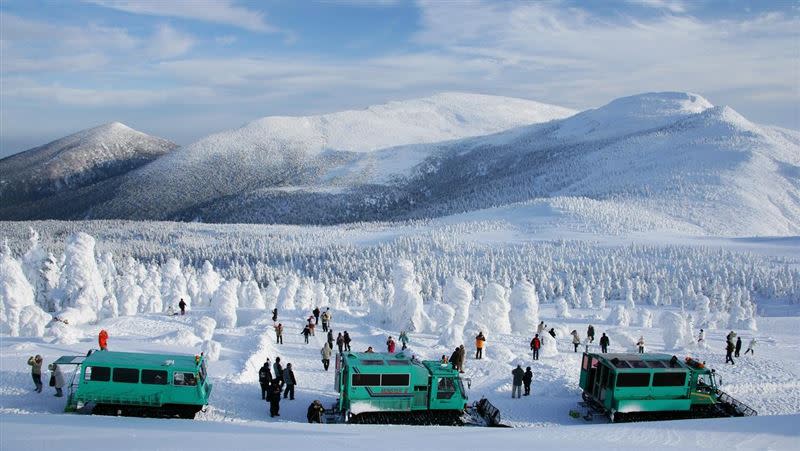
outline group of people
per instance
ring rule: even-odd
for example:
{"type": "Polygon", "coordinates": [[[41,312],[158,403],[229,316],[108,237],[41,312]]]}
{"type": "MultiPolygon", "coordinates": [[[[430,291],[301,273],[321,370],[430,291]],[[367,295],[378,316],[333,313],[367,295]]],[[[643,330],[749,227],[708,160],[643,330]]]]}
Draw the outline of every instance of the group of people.
{"type": "Polygon", "coordinates": [[[261,389],[262,400],[266,400],[270,405],[270,417],[280,416],[280,404],[281,398],[291,400],[295,400],[295,387],[297,383],[295,375],[291,363],[287,363],[285,367],[282,366],[280,357],[276,357],[274,363],[270,365],[270,359],[268,358],[259,370],[259,382],[261,389]]]}
{"type": "MultiPolygon", "coordinates": [[[[735,364],[733,357],[739,358],[742,346],[742,341],[740,336],[739,338],[734,331],[731,331],[726,337],[726,358],[725,363],[735,364]]],[[[756,345],[756,341],[755,337],[752,337],[745,352],[745,356],[749,353],[754,354],[754,349],[756,345]]],[[[704,331],[701,329],[698,343],[701,343],[704,339],[704,331]]]]}

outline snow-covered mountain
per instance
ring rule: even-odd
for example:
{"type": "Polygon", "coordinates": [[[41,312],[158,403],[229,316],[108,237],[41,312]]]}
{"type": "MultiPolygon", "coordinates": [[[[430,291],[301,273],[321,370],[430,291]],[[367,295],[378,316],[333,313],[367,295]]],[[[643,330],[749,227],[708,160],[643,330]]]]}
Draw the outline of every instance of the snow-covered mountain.
{"type": "Polygon", "coordinates": [[[271,117],[252,122],[239,129],[212,135],[119,178],[113,188],[85,195],[98,201],[75,209],[81,217],[315,224],[430,218],[473,212],[482,219],[493,213],[517,221],[546,210],[550,222],[570,221],[576,228],[605,233],[664,230],[695,234],[744,235],[790,235],[800,233],[800,132],[753,124],[729,107],[715,106],[697,94],[669,92],[643,94],[617,99],[604,106],[576,114],[569,110],[525,100],[463,94],[450,94],[313,117],[271,117]]]}
{"type": "Polygon", "coordinates": [[[150,136],[130,128],[120,122],[113,122],[76,133],[49,143],[0,160],[0,196],[4,209],[26,202],[34,201],[68,191],[78,189],[127,172],[152,161],[176,148],[176,144],[160,138],[150,136]]]}

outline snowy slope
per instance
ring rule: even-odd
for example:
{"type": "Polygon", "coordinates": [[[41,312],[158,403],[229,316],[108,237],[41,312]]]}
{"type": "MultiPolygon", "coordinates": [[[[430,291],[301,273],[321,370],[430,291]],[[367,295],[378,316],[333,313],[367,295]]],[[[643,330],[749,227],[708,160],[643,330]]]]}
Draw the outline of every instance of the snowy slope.
{"type": "MultiPolygon", "coordinates": [[[[254,121],[241,128],[212,135],[186,147],[132,174],[120,190],[120,196],[109,205],[101,206],[93,213],[95,217],[172,218],[194,219],[195,213],[191,209],[206,203],[267,188],[301,186],[312,183],[322,171],[354,161],[364,154],[384,148],[407,144],[422,144],[486,134],[524,125],[543,122],[572,115],[573,110],[521,99],[458,93],[447,93],[421,99],[389,103],[360,110],[306,117],[269,117],[254,121]],[[158,185],[164,189],[153,190],[158,185]]],[[[412,166],[428,154],[424,152],[403,160],[399,172],[412,166]]],[[[359,185],[360,179],[352,179],[348,185],[359,185]]]]}
{"type": "Polygon", "coordinates": [[[65,191],[82,187],[120,174],[152,161],[176,148],[176,144],[160,138],[150,136],[130,128],[120,122],[113,122],[76,133],[49,143],[0,160],[0,195],[5,207],[15,203],[35,200],[65,191]]]}

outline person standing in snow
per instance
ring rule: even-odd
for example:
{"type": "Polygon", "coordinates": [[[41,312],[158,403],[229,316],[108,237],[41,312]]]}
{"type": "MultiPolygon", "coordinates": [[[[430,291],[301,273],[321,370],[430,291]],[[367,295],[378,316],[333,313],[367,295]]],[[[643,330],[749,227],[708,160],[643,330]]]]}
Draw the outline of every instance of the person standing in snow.
{"type": "Polygon", "coordinates": [[[482,331],[480,331],[478,335],[477,335],[475,339],[476,353],[476,359],[482,359],[483,350],[484,348],[486,339],[482,331]]]}
{"type": "Polygon", "coordinates": [[[273,322],[277,322],[278,316],[278,309],[276,308],[275,307],[272,311],[272,320],[273,322]]]}
{"type": "Polygon", "coordinates": [[[322,423],[322,415],[324,412],[324,408],[319,400],[314,400],[309,406],[307,412],[307,417],[308,423],[322,423]]]}
{"type": "Polygon", "coordinates": [[[643,336],[640,336],[640,337],[637,343],[638,351],[641,355],[642,353],[643,355],[644,351],[645,344],[643,336]]]}
{"type": "Polygon", "coordinates": [[[267,399],[270,405],[270,416],[274,418],[276,416],[280,416],[279,412],[281,396],[281,386],[276,377],[271,386],[267,399]]]}
{"type": "Polygon", "coordinates": [[[524,371],[518,363],[516,368],[512,372],[512,378],[513,376],[512,385],[512,398],[521,398],[523,380],[524,376],[524,371]]]}
{"type": "Polygon", "coordinates": [[[734,342],[735,344],[736,333],[733,331],[731,331],[726,337],[727,341],[733,344],[734,342]]]}
{"type": "Polygon", "coordinates": [[[329,331],[331,319],[332,319],[332,315],[329,308],[326,308],[326,311],[322,313],[321,317],[322,321],[323,331],[329,331]]]}
{"type": "Polygon", "coordinates": [[[533,376],[532,371],[530,366],[528,366],[523,376],[524,392],[524,396],[529,396],[530,394],[531,385],[533,376]]]}
{"type": "Polygon", "coordinates": [[[339,353],[342,354],[343,352],[344,343],[344,339],[342,333],[339,333],[337,337],[336,342],[338,349],[339,353]]]}
{"type": "Polygon", "coordinates": [[[282,338],[283,327],[281,323],[279,323],[275,326],[274,327],[276,335],[276,344],[283,344],[283,336],[282,338]]]}
{"type": "Polygon", "coordinates": [[[572,343],[574,347],[574,353],[576,353],[579,346],[581,342],[581,340],[576,329],[571,332],[572,338],[572,343]]]}
{"type": "Polygon", "coordinates": [[[280,357],[276,357],[275,362],[273,365],[274,380],[277,384],[282,385],[284,384],[284,380],[283,376],[284,374],[283,367],[280,362],[281,362],[280,357]]]}
{"type": "Polygon", "coordinates": [[[349,352],[350,350],[351,352],[351,341],[352,341],[348,332],[344,331],[343,339],[344,339],[345,350],[349,352]]]}
{"type": "Polygon", "coordinates": [[[610,346],[610,341],[606,334],[604,333],[603,333],[599,341],[601,348],[601,352],[603,353],[607,353],[608,349],[609,344],[610,346]]]}
{"type": "Polygon", "coordinates": [[[735,345],[735,357],[739,358],[742,345],[742,342],[740,337],[737,337],[737,339],[735,345]]]}
{"type": "Polygon", "coordinates": [[[539,334],[537,333],[530,343],[533,355],[533,360],[539,360],[539,350],[541,347],[541,341],[539,337],[539,334]]]}
{"type": "Polygon", "coordinates": [[[320,352],[321,352],[322,361],[325,371],[328,371],[329,366],[330,362],[330,358],[332,353],[332,350],[328,342],[325,342],[324,346],[323,347],[320,352]]]}
{"type": "Polygon", "coordinates": [[[327,341],[329,348],[333,349],[334,342],[333,333],[332,329],[328,329],[327,332],[327,341]]]}
{"type": "Polygon", "coordinates": [[[181,298],[179,303],[178,305],[180,310],[180,314],[181,316],[185,315],[186,307],[187,305],[183,298],[181,298]]]}
{"type": "Polygon", "coordinates": [[[466,356],[465,357],[466,352],[463,344],[459,346],[459,362],[458,364],[460,373],[464,373],[464,367],[466,356]]]}
{"type": "Polygon", "coordinates": [[[286,367],[284,370],[284,380],[285,388],[283,398],[286,399],[288,395],[290,400],[294,400],[296,380],[292,367],[292,363],[287,363],[286,367]]]}
{"type": "Polygon", "coordinates": [[[314,324],[317,325],[319,324],[320,312],[319,308],[317,307],[316,306],[312,312],[312,313],[314,317],[314,324]]]}
{"type": "Polygon", "coordinates": [[[41,374],[43,362],[42,356],[37,354],[34,358],[34,356],[30,356],[27,362],[30,367],[31,365],[31,373],[32,379],[35,385],[35,392],[41,393],[43,386],[41,378],[41,374]]]}
{"type": "Polygon", "coordinates": [[[459,356],[460,348],[456,347],[449,359],[449,362],[455,370],[459,370],[459,356]]]}
{"type": "Polygon", "coordinates": [[[166,314],[168,315],[166,316],[173,316],[177,315],[172,305],[170,305],[167,310],[166,314]]]}
{"type": "Polygon", "coordinates": [[[387,347],[387,352],[391,354],[395,352],[396,347],[396,343],[395,342],[391,336],[389,336],[386,343],[387,347]]]}
{"type": "Polygon", "coordinates": [[[698,337],[698,344],[703,346],[705,338],[705,333],[703,329],[700,329],[700,331],[698,337]]]}
{"type": "Polygon", "coordinates": [[[313,315],[309,316],[309,317],[307,321],[307,327],[310,331],[310,335],[315,336],[315,328],[314,317],[313,315]]]}
{"type": "Polygon", "coordinates": [[[537,335],[540,335],[544,333],[546,329],[546,327],[544,323],[544,321],[541,321],[537,327],[537,335]]]}
{"type": "Polygon", "coordinates": [[[407,349],[407,345],[409,341],[409,339],[406,331],[404,330],[399,334],[399,339],[401,343],[401,350],[403,350],[407,349]]]}
{"type": "Polygon", "coordinates": [[[756,344],[756,340],[755,337],[751,338],[751,339],[745,352],[744,355],[748,355],[746,354],[751,353],[754,355],[754,348],[756,344]]]}
{"type": "Polygon", "coordinates": [[[367,346],[369,347],[363,352],[366,353],[373,353],[375,352],[371,346],[367,346]]]}
{"type": "Polygon", "coordinates": [[[53,363],[48,366],[52,373],[51,378],[51,385],[56,389],[55,397],[62,397],[63,395],[62,389],[65,383],[65,379],[63,374],[59,365],[53,363]]]}
{"type": "Polygon", "coordinates": [[[725,362],[726,364],[730,362],[731,364],[735,364],[734,360],[733,359],[733,354],[735,347],[734,343],[730,341],[726,341],[726,360],[725,362]]]}
{"type": "Polygon", "coordinates": [[[108,338],[109,337],[108,333],[105,329],[101,329],[98,336],[98,342],[100,349],[100,350],[105,351],[107,350],[107,346],[108,338]]]}
{"type": "Polygon", "coordinates": [[[265,362],[259,370],[259,384],[260,384],[262,400],[265,400],[272,382],[271,366],[268,357],[265,362]]]}
{"type": "Polygon", "coordinates": [[[304,337],[305,341],[305,345],[309,343],[309,337],[312,333],[310,324],[307,324],[301,333],[304,337]]]}
{"type": "Polygon", "coordinates": [[[552,326],[548,332],[548,333],[551,337],[555,339],[557,335],[553,327],[552,326]]]}
{"type": "Polygon", "coordinates": [[[594,328],[591,324],[588,326],[587,333],[587,338],[589,343],[593,343],[594,338],[595,336],[595,332],[594,328]]]}

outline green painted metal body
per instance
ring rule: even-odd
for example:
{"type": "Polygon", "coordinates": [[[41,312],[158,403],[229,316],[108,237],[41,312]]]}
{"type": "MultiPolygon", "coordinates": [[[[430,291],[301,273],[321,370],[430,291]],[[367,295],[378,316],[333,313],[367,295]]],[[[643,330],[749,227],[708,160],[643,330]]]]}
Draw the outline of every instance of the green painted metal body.
{"type": "Polygon", "coordinates": [[[712,371],[693,361],[682,361],[666,354],[604,354],[584,353],[581,366],[580,386],[583,390],[585,399],[589,399],[609,413],[622,412],[684,412],[701,405],[712,405],[718,403],[715,377],[712,371]]]}
{"type": "Polygon", "coordinates": [[[401,353],[394,354],[378,353],[359,353],[347,352],[337,356],[335,388],[339,394],[338,410],[352,414],[367,412],[459,411],[463,411],[467,404],[467,396],[458,372],[448,364],[442,364],[437,361],[421,361],[401,353]]]}
{"type": "MultiPolygon", "coordinates": [[[[153,408],[158,409],[166,406],[198,410],[207,404],[213,385],[207,382],[205,361],[202,357],[190,355],[155,354],[102,351],[94,351],[79,362],[72,385],[73,390],[70,396],[70,404],[91,403],[106,405],[153,408]]],[[[66,360],[72,357],[61,357],[66,360]]]]}

